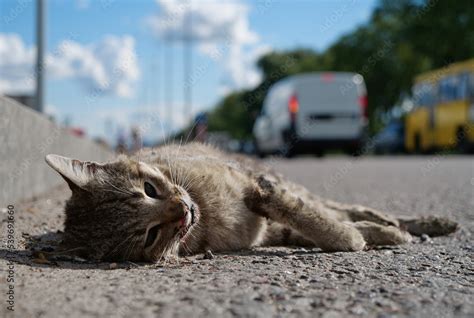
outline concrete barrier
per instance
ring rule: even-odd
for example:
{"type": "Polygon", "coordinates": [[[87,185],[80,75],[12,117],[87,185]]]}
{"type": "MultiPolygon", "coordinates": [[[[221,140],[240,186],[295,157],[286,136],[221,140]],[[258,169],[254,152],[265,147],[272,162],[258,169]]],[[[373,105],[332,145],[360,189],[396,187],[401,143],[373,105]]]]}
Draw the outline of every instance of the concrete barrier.
{"type": "Polygon", "coordinates": [[[0,96],[0,180],[1,184],[0,199],[0,209],[21,199],[26,199],[47,191],[63,182],[59,175],[55,172],[44,162],[45,154],[54,153],[83,160],[89,160],[106,161],[113,157],[112,151],[86,138],[80,138],[73,135],[66,130],[58,126],[46,117],[10,99],[0,96]]]}

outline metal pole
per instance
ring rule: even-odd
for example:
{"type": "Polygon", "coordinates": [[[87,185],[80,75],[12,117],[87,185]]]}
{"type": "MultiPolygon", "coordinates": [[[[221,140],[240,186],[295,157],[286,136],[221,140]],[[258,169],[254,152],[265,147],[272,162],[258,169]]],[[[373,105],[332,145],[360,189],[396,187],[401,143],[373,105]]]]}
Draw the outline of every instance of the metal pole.
{"type": "Polygon", "coordinates": [[[171,134],[172,127],[173,107],[173,80],[174,82],[173,72],[174,54],[172,44],[172,40],[170,39],[166,48],[164,66],[164,78],[163,78],[165,98],[166,116],[166,120],[168,121],[167,125],[171,130],[165,134],[171,134]]]}
{"type": "MultiPolygon", "coordinates": [[[[184,113],[188,115],[188,121],[192,120],[192,82],[192,33],[191,35],[192,11],[190,7],[189,14],[185,17],[184,26],[184,33],[183,53],[184,79],[184,96],[185,106],[184,113]]],[[[189,6],[191,6],[191,2],[189,2],[189,6]]]]}
{"type": "Polygon", "coordinates": [[[36,23],[37,21],[36,36],[37,45],[36,66],[35,70],[36,74],[36,110],[39,112],[43,112],[44,108],[44,59],[45,37],[44,30],[45,32],[45,21],[46,23],[45,10],[46,0],[37,0],[37,16],[36,23]]]}
{"type": "MultiPolygon", "coordinates": [[[[158,108],[161,103],[162,95],[161,83],[162,84],[160,76],[161,58],[161,53],[160,46],[157,46],[156,53],[154,60],[154,68],[153,83],[156,83],[156,93],[154,97],[154,101],[151,103],[156,105],[158,108]]],[[[161,121],[161,117],[160,115],[160,119],[161,121]]]]}

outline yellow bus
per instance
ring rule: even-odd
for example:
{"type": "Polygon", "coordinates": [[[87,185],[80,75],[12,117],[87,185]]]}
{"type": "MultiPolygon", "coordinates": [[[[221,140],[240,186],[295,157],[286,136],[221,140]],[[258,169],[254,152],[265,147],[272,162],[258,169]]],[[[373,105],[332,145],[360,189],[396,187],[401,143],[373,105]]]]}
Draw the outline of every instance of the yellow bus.
{"type": "Polygon", "coordinates": [[[466,61],[455,63],[443,68],[419,75],[415,79],[412,90],[414,105],[413,110],[405,116],[405,147],[407,151],[421,153],[439,149],[452,149],[456,148],[463,152],[467,152],[473,148],[474,144],[474,59],[466,61]]]}

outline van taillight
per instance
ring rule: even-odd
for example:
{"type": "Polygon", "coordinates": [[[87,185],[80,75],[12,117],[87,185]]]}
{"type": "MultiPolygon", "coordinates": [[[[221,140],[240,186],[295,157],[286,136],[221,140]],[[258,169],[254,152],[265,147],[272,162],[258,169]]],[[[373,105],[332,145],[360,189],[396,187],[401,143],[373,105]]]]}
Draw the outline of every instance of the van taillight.
{"type": "Polygon", "coordinates": [[[359,105],[361,109],[362,115],[363,113],[364,118],[368,119],[369,118],[368,107],[368,99],[366,95],[364,95],[359,97],[359,105]]]}
{"type": "Polygon", "coordinates": [[[289,110],[291,120],[294,121],[296,120],[296,115],[299,109],[299,102],[297,97],[296,94],[293,94],[290,98],[288,102],[288,112],[289,110]]]}
{"type": "Polygon", "coordinates": [[[323,73],[321,76],[322,81],[328,83],[332,82],[334,79],[334,74],[332,73],[323,73]]]}

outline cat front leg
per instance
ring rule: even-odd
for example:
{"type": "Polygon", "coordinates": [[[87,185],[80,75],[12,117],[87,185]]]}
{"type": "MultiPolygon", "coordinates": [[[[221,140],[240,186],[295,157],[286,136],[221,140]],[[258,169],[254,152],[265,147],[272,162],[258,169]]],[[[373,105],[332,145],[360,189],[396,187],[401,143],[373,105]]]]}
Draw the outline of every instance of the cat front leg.
{"type": "Polygon", "coordinates": [[[329,217],[325,212],[324,206],[322,202],[315,200],[305,201],[299,197],[291,193],[280,184],[272,182],[267,179],[263,176],[258,176],[252,186],[246,189],[244,197],[244,202],[249,210],[276,222],[286,225],[295,230],[319,247],[325,251],[358,251],[364,249],[366,243],[361,233],[355,228],[349,225],[329,217]]]}

